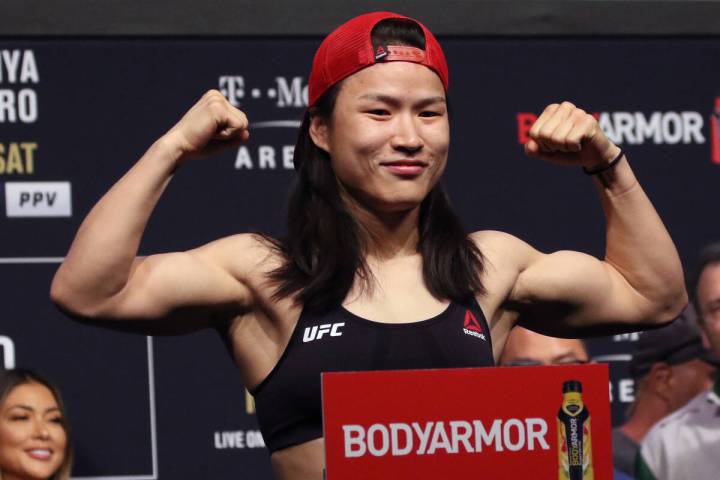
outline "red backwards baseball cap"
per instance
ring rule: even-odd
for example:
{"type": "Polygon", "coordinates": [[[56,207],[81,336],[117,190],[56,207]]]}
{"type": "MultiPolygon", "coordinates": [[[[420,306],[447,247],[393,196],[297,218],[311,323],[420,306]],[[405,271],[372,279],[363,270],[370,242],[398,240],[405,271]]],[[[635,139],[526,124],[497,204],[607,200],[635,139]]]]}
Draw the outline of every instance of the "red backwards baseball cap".
{"type": "Polygon", "coordinates": [[[444,54],[436,38],[423,24],[416,20],[402,15],[390,12],[374,12],[358,16],[344,23],[325,38],[316,52],[309,80],[309,105],[312,106],[332,85],[364,68],[386,61],[405,61],[425,65],[439,75],[446,91],[448,87],[448,68],[444,54]],[[408,46],[379,45],[375,52],[371,39],[371,33],[376,24],[385,19],[397,19],[413,21],[422,29],[425,37],[425,50],[408,46]]]}

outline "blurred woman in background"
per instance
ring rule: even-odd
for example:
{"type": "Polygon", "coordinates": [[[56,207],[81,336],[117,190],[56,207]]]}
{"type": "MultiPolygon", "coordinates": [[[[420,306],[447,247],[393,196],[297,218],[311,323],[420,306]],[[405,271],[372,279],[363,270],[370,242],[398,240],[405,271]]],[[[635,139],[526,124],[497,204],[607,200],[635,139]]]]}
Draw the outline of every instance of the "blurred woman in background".
{"type": "Polygon", "coordinates": [[[17,369],[0,371],[0,480],[37,480],[41,479],[66,480],[70,478],[73,454],[63,405],[58,389],[48,381],[30,370],[17,369]]]}

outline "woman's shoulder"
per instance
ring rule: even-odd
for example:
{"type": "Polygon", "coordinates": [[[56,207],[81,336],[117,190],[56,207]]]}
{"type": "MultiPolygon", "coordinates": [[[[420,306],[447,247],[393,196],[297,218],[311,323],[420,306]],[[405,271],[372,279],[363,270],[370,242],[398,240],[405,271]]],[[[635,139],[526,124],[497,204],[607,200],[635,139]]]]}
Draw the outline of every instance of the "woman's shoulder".
{"type": "Polygon", "coordinates": [[[518,237],[508,233],[496,230],[480,230],[472,233],[468,236],[480,247],[486,246],[493,248],[497,245],[502,245],[507,243],[522,242],[518,237]]]}
{"type": "Polygon", "coordinates": [[[212,257],[219,264],[238,277],[253,277],[259,274],[264,276],[269,272],[279,267],[282,263],[283,255],[281,251],[280,244],[276,239],[265,235],[254,233],[241,233],[219,238],[201,247],[196,250],[204,255],[212,257]]]}
{"type": "Polygon", "coordinates": [[[521,260],[525,257],[531,257],[537,251],[528,243],[513,235],[505,232],[494,230],[484,230],[471,233],[469,237],[481,251],[483,255],[490,258],[497,257],[504,259],[515,261],[521,260]]]}
{"type": "Polygon", "coordinates": [[[515,278],[542,254],[525,241],[509,233],[493,230],[485,230],[472,233],[468,236],[480,250],[484,258],[484,264],[487,275],[501,275],[515,278]]]}

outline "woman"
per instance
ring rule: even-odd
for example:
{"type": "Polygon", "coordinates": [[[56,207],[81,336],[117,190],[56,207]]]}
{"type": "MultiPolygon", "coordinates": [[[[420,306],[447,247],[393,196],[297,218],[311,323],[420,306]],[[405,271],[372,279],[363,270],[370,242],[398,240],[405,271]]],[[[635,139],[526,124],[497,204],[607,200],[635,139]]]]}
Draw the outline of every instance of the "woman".
{"type": "Polygon", "coordinates": [[[541,253],[509,234],[487,231],[466,235],[451,210],[439,183],[449,150],[448,77],[444,55],[434,36],[421,23],[393,13],[379,12],[353,18],[327,37],[316,54],[309,82],[310,105],[301,128],[294,159],[299,178],[291,199],[288,236],[283,241],[246,233],[221,239],[193,250],[136,258],[138,246],[152,210],[175,171],[187,161],[248,139],[248,119],[215,91],[206,93],[168,133],[161,137],[88,214],[54,280],[50,296],[63,309],[82,320],[146,332],[179,332],[214,325],[226,336],[244,383],[255,394],[258,417],[278,478],[322,478],[323,454],[319,382],[320,371],[492,365],[501,353],[506,336],[514,324],[533,317],[532,328],[558,337],[571,331],[630,329],[671,320],[686,302],[681,266],[674,245],[619,149],[600,131],[594,118],[567,102],[549,106],[533,126],[526,153],[552,161],[584,167],[595,178],[608,221],[607,254],[604,262],[577,252],[541,253]]]}
{"type": "Polygon", "coordinates": [[[37,480],[42,479],[69,480],[72,463],[72,451],[62,401],[56,387],[32,371],[19,369],[0,371],[0,480],[37,480]]]}

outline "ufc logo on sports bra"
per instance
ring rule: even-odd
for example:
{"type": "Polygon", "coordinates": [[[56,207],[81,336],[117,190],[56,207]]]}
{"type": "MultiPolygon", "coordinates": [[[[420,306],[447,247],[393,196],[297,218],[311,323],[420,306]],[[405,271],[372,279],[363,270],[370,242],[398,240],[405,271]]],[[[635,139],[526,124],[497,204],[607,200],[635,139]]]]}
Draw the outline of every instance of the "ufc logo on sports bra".
{"type": "Polygon", "coordinates": [[[340,328],[344,326],[344,322],[339,323],[329,324],[323,324],[319,326],[305,327],[303,335],[303,342],[306,343],[314,340],[318,340],[327,334],[333,337],[338,337],[342,335],[340,328]]]}

